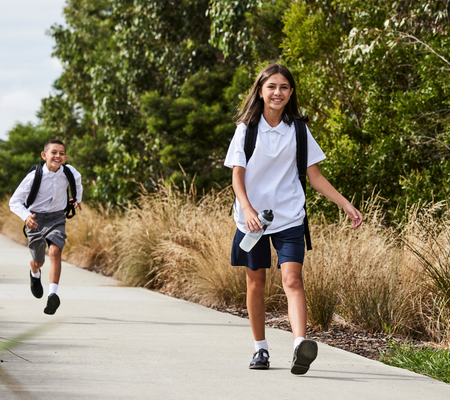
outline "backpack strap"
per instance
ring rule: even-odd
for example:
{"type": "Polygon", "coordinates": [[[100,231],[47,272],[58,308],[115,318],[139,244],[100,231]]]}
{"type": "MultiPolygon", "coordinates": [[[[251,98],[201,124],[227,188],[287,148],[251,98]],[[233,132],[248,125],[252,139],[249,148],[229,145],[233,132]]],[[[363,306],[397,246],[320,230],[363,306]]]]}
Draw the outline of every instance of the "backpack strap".
{"type": "MultiPolygon", "coordinates": [[[[43,172],[43,167],[45,160],[39,164],[31,167],[27,174],[27,175],[36,170],[30,192],[24,204],[23,203],[24,207],[28,209],[32,205],[36,199],[41,184],[43,172]]],[[[24,223],[23,230],[23,234],[27,239],[26,226],[24,223]]]]}
{"type": "Polygon", "coordinates": [[[24,204],[24,205],[27,209],[33,204],[36,199],[41,184],[43,172],[43,163],[31,167],[27,174],[27,175],[31,173],[32,171],[36,171],[30,192],[24,204]]]}
{"type": "Polygon", "coordinates": [[[305,211],[305,216],[303,221],[304,227],[304,232],[307,250],[312,250],[306,206],[306,181],[307,159],[307,136],[306,125],[304,121],[296,119],[294,119],[295,131],[296,131],[297,153],[296,152],[297,160],[297,164],[298,172],[299,176],[305,196],[305,203],[304,207],[305,211]]]}
{"type": "Polygon", "coordinates": [[[256,144],[258,129],[258,124],[257,124],[253,126],[248,126],[246,131],[244,147],[244,151],[246,156],[247,165],[254,151],[256,144]]]}
{"type": "Polygon", "coordinates": [[[74,204],[76,202],[77,198],[77,193],[75,179],[71,170],[64,163],[63,166],[63,170],[69,182],[69,186],[67,190],[67,205],[65,210],[66,216],[69,219],[76,215],[74,204]],[[70,199],[69,190],[70,187],[70,192],[72,199],[70,199]]]}
{"type": "MultiPolygon", "coordinates": [[[[258,130],[258,124],[251,126],[247,126],[244,145],[244,150],[246,157],[246,158],[247,165],[255,149],[258,130]]],[[[233,208],[236,201],[236,195],[235,197],[230,210],[229,215],[230,217],[232,214],[233,208]]]]}

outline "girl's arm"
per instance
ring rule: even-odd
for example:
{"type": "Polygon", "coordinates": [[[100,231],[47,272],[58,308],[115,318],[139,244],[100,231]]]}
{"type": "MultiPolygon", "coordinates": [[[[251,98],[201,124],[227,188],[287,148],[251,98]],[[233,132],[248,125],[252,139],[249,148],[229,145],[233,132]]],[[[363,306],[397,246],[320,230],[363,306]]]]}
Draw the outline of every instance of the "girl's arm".
{"type": "Polygon", "coordinates": [[[247,229],[255,233],[262,230],[262,224],[258,217],[258,212],[253,208],[248,199],[245,186],[245,174],[246,168],[238,166],[234,166],[232,174],[232,184],[234,191],[243,211],[247,229]]]}
{"type": "Polygon", "coordinates": [[[352,228],[356,228],[361,225],[363,218],[361,213],[344,197],[335,189],[321,173],[317,164],[315,164],[307,168],[307,173],[309,182],[313,188],[322,194],[343,209],[346,214],[352,219],[353,223],[352,228]]]}

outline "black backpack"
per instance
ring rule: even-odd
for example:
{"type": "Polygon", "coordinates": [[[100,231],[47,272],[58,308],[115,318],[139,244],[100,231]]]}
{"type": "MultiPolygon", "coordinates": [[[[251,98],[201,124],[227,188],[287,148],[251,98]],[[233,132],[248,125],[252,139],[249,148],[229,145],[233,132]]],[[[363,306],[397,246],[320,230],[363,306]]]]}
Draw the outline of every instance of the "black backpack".
{"type": "MultiPolygon", "coordinates": [[[[69,186],[67,189],[67,205],[65,209],[64,209],[67,218],[69,219],[76,215],[74,204],[76,202],[77,194],[75,179],[71,170],[63,163],[63,171],[67,178],[69,182],[69,186]],[[70,199],[69,188],[72,195],[72,199],[70,199]]],[[[30,168],[27,175],[31,173],[32,171],[36,171],[31,189],[27,199],[24,204],[25,208],[29,208],[35,201],[40,188],[41,183],[43,174],[43,167],[46,161],[42,161],[41,163],[30,168]]],[[[26,227],[24,224],[23,231],[26,238],[27,236],[26,231],[26,227]]]]}
{"type": "MultiPolygon", "coordinates": [[[[303,221],[304,229],[304,233],[307,250],[312,250],[306,207],[306,181],[307,159],[307,136],[306,125],[304,121],[298,119],[294,119],[295,131],[296,131],[297,151],[297,165],[299,177],[305,196],[305,203],[304,207],[305,211],[305,216],[303,221]]],[[[244,150],[247,164],[253,153],[256,143],[258,128],[258,124],[247,128],[245,137],[244,150]]],[[[230,211],[230,216],[232,211],[233,207],[230,211]]]]}

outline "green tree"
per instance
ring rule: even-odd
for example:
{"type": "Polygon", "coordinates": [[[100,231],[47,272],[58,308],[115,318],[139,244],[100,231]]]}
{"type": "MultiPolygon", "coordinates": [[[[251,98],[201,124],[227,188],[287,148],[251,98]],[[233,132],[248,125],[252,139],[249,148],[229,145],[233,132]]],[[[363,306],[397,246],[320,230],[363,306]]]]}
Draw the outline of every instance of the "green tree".
{"type": "MultiPolygon", "coordinates": [[[[285,16],[285,39],[283,43],[283,56],[295,74],[299,87],[299,99],[306,112],[313,118],[312,131],[330,157],[322,165],[326,175],[338,189],[348,196],[369,195],[375,187],[389,200],[386,206],[392,210],[407,197],[412,201],[446,198],[449,189],[448,180],[449,85],[448,6],[445,1],[381,1],[365,2],[357,0],[319,1],[292,2],[289,12],[285,16]]],[[[322,208],[326,205],[320,201],[316,204],[322,208]]]]}
{"type": "Polygon", "coordinates": [[[233,95],[230,90],[234,69],[220,66],[208,72],[200,71],[185,82],[181,89],[180,97],[164,96],[155,91],[147,93],[143,99],[142,113],[146,116],[148,141],[146,141],[155,152],[161,164],[161,172],[179,184],[185,172],[189,181],[196,177],[196,184],[199,189],[210,189],[212,184],[226,185],[230,183],[230,173],[222,166],[230,139],[235,131],[235,126],[231,119],[231,108],[233,103],[229,100],[233,95]]]}
{"type": "Polygon", "coordinates": [[[107,151],[107,158],[100,157],[99,162],[89,165],[96,182],[92,187],[94,197],[112,203],[134,198],[139,189],[139,183],[145,183],[158,176],[160,164],[149,147],[147,141],[146,123],[141,113],[141,97],[145,92],[157,90],[164,95],[178,96],[183,82],[202,68],[207,69],[215,65],[220,54],[209,42],[210,20],[205,16],[208,5],[207,0],[176,1],[108,0],[69,0],[65,9],[66,26],[53,26],[49,32],[56,42],[54,55],[63,62],[64,72],[55,84],[55,94],[44,100],[39,115],[44,126],[51,127],[69,141],[74,140],[81,145],[94,143],[95,147],[92,151],[102,154],[107,151]]]}
{"type": "Polygon", "coordinates": [[[18,123],[8,133],[8,140],[4,142],[0,143],[0,199],[8,195],[12,195],[31,167],[42,161],[41,154],[44,144],[52,138],[50,132],[40,127],[30,123],[24,124],[18,123]]]}

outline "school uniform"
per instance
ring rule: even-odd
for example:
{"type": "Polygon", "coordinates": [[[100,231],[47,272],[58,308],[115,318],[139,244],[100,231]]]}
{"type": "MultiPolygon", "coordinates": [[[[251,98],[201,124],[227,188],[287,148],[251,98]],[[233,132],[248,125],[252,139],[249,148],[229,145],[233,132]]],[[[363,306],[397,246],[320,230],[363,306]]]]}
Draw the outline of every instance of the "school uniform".
{"type": "MultiPolygon", "coordinates": [[[[232,265],[244,265],[254,270],[270,267],[270,251],[269,236],[278,254],[279,265],[287,261],[303,262],[304,249],[303,228],[305,194],[298,176],[296,157],[296,135],[294,123],[290,126],[282,121],[277,127],[271,127],[261,114],[255,148],[252,156],[247,165],[244,147],[247,126],[242,123],[238,125],[228,150],[224,165],[230,168],[237,166],[246,168],[245,177],[245,185],[248,198],[252,206],[258,213],[266,209],[273,209],[274,219],[272,223],[266,230],[263,236],[251,251],[247,253],[240,249],[238,245],[247,232],[243,211],[237,198],[234,209],[234,217],[237,229],[233,244],[232,257],[232,265]],[[303,247],[302,253],[298,250],[303,247]]],[[[307,134],[308,158],[307,167],[323,161],[326,157],[307,127],[307,134]]]]}
{"type": "MultiPolygon", "coordinates": [[[[35,220],[39,226],[35,229],[31,229],[27,227],[27,234],[29,242],[28,246],[34,262],[39,263],[44,261],[46,245],[52,243],[59,247],[61,252],[66,242],[65,224],[66,220],[64,209],[67,207],[67,189],[69,182],[63,170],[62,166],[55,172],[50,171],[44,163],[43,170],[42,179],[39,191],[33,204],[27,209],[24,205],[30,193],[34,179],[35,171],[30,172],[20,184],[11,198],[9,204],[11,211],[20,217],[24,222],[31,214],[36,214],[35,220]]],[[[81,175],[72,165],[66,165],[74,175],[77,193],[76,203],[82,202],[82,194],[83,190],[81,180],[81,175]]]]}

